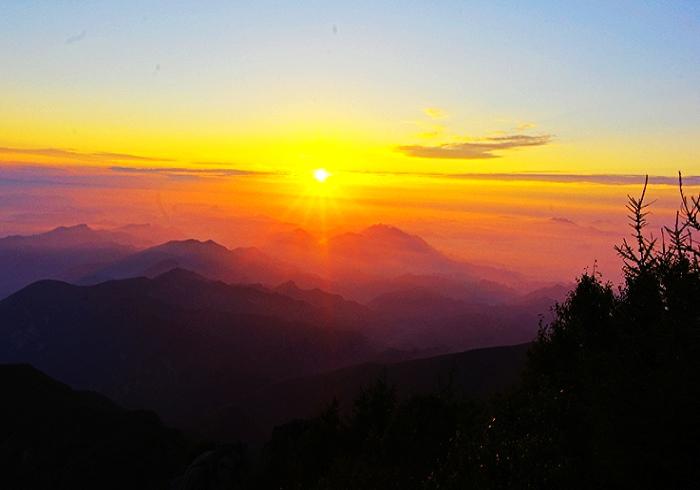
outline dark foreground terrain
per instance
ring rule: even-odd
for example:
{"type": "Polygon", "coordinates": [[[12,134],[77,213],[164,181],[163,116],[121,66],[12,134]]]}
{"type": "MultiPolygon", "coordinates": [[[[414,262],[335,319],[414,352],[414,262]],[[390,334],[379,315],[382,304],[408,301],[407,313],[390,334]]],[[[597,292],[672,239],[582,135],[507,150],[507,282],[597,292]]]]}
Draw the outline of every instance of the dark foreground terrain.
{"type": "Polygon", "coordinates": [[[10,489],[33,488],[99,488],[112,489],[135,488],[165,488],[168,482],[190,458],[190,448],[181,434],[162,425],[155,413],[143,411],[126,411],[103,396],[93,392],[74,391],[69,387],[52,379],[30,366],[18,364],[0,366],[0,386],[2,390],[2,402],[0,406],[0,458],[2,470],[2,487],[10,489]]]}

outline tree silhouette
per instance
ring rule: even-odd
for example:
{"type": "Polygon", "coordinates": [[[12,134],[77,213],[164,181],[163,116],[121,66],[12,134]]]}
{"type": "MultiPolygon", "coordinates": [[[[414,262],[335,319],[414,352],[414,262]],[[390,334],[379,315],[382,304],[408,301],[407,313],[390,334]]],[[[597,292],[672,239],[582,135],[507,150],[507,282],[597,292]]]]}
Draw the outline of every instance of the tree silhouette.
{"type": "Polygon", "coordinates": [[[689,488],[697,482],[698,470],[692,461],[697,460],[700,431],[697,414],[700,397],[700,280],[697,248],[690,230],[696,230],[700,197],[685,197],[680,176],[681,207],[673,227],[663,229],[671,237],[670,246],[658,247],[657,240],[645,233],[649,205],[645,202],[648,179],[639,198],[629,197],[628,207],[634,246],[625,240],[616,248],[623,261],[625,283],[616,293],[611,284],[602,282],[596,273],[583,275],[565,302],[555,308],[556,318],[542,329],[532,348],[521,388],[506,401],[494,407],[494,427],[485,440],[481,457],[489,476],[486,487],[579,488],[635,487],[640,488],[689,488]]]}

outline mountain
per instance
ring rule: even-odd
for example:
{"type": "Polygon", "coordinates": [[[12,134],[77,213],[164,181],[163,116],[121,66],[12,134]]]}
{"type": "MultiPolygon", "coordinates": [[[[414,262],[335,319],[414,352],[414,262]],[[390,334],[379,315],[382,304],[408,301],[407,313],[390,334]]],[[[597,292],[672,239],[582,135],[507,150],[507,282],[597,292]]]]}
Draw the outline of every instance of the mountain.
{"type": "Polygon", "coordinates": [[[131,223],[112,229],[111,231],[124,233],[131,237],[135,245],[141,248],[152,246],[172,240],[181,239],[185,237],[184,233],[176,228],[171,226],[164,226],[148,223],[131,223]]]}
{"type": "Polygon", "coordinates": [[[551,307],[556,302],[562,303],[574,288],[576,284],[561,284],[557,283],[549,286],[539,288],[529,292],[511,301],[514,304],[540,304],[547,307],[551,307]]]}
{"type": "Polygon", "coordinates": [[[323,288],[335,291],[346,297],[362,302],[369,301],[372,297],[400,288],[396,285],[408,278],[427,283],[447,282],[454,293],[487,302],[497,302],[516,295],[509,285],[523,286],[524,280],[519,274],[502,269],[466,263],[447,256],[419,237],[389,225],[378,224],[357,232],[339,234],[324,240],[317,239],[307,232],[299,229],[273,235],[263,246],[263,250],[270,255],[285,258],[289,263],[304,264],[305,270],[324,278],[323,288]]]}
{"type": "Polygon", "coordinates": [[[386,260],[393,260],[394,253],[406,254],[410,253],[419,256],[430,256],[437,257],[441,255],[436,249],[431,246],[421,237],[407,233],[393,226],[382,224],[375,224],[357,233],[344,233],[331,238],[328,242],[328,246],[334,253],[354,257],[360,248],[366,254],[386,260]]]}
{"type": "Polygon", "coordinates": [[[377,224],[360,231],[343,233],[324,240],[317,239],[307,232],[299,229],[286,233],[277,233],[265,244],[270,253],[294,257],[295,261],[309,258],[316,267],[329,266],[333,271],[347,272],[359,264],[372,265],[371,275],[388,276],[409,273],[426,273],[471,274],[481,271],[494,273],[499,272],[512,279],[517,278],[517,274],[464,263],[452,260],[433,247],[420,237],[406,232],[390,225],[377,224]]]}
{"type": "Polygon", "coordinates": [[[265,383],[351,364],[372,358],[374,350],[362,334],[324,323],[324,313],[312,305],[257,286],[230,285],[206,279],[188,271],[177,269],[152,279],[138,278],[107,282],[92,286],[78,286],[56,281],[39,281],[0,302],[0,334],[5,341],[0,346],[0,362],[24,362],[33,364],[50,375],[79,388],[99,391],[128,407],[154,409],[167,420],[181,422],[202,411],[233,401],[265,383]]]}
{"type": "Polygon", "coordinates": [[[473,350],[440,356],[395,363],[367,363],[310,376],[287,380],[265,386],[237,404],[217,412],[203,422],[200,430],[212,438],[235,440],[239,438],[261,441],[268,437],[272,428],[293,419],[315,416],[335,398],[339,401],[343,410],[347,411],[362,390],[381,377],[396,388],[399,398],[408,398],[414,395],[432,393],[450,388],[454,393],[472,397],[486,397],[506,389],[517,381],[524,365],[529,344],[516,345],[473,350]]]}
{"type": "Polygon", "coordinates": [[[346,300],[343,296],[327,292],[318,288],[308,289],[302,289],[293,281],[288,281],[274,288],[275,291],[288,297],[296,299],[312,305],[320,311],[323,316],[323,323],[344,326],[361,326],[364,331],[368,333],[377,326],[378,316],[372,309],[357,302],[346,300]]]}
{"type": "Polygon", "coordinates": [[[402,350],[410,350],[418,347],[439,349],[443,352],[453,352],[461,350],[529,342],[535,338],[541,316],[545,318],[554,301],[537,297],[513,304],[509,303],[485,304],[453,299],[426,288],[410,288],[380,295],[367,304],[377,315],[379,328],[373,332],[373,339],[402,350]]]}
{"type": "Polygon", "coordinates": [[[483,279],[466,280],[461,278],[442,274],[403,274],[386,278],[379,278],[365,283],[361,293],[363,303],[367,303],[384,294],[415,289],[429,290],[438,295],[456,300],[474,303],[495,304],[510,301],[518,297],[517,292],[512,288],[499,283],[483,279]]]}
{"type": "Polygon", "coordinates": [[[60,227],[45,233],[28,236],[11,236],[0,239],[0,299],[35,281],[42,279],[58,279],[73,281],[106,263],[115,261],[135,251],[135,240],[127,233],[93,229],[84,224],[68,227],[60,227]]]}
{"type": "Polygon", "coordinates": [[[34,235],[13,235],[0,239],[0,249],[14,249],[22,247],[49,249],[64,249],[87,248],[108,244],[116,244],[133,247],[137,246],[139,241],[130,234],[124,231],[102,230],[95,230],[84,223],[72,226],[61,226],[47,232],[34,235]]]}
{"type": "Polygon", "coordinates": [[[2,462],[2,487],[16,489],[39,488],[67,489],[84,488],[118,489],[129,488],[166,488],[170,480],[187,465],[189,448],[182,437],[175,431],[163,426],[156,415],[150,412],[124,410],[110,400],[96,393],[76,391],[28,365],[0,365],[0,384],[3,400],[0,406],[0,458],[2,462]]]}
{"type": "Polygon", "coordinates": [[[460,313],[466,306],[465,302],[441,294],[432,289],[421,287],[410,288],[397,290],[381,294],[368,303],[368,307],[387,317],[399,320],[428,317],[442,317],[460,313]]]}
{"type": "Polygon", "coordinates": [[[153,277],[177,267],[188,269],[210,278],[232,283],[260,283],[270,286],[290,281],[305,289],[318,288],[339,293],[349,299],[366,302],[378,295],[411,286],[431,287],[448,296],[475,302],[496,303],[515,296],[514,291],[504,284],[519,281],[519,276],[503,270],[472,265],[447,257],[421,238],[388,225],[375,225],[356,233],[343,233],[322,242],[300,229],[274,235],[262,248],[244,247],[229,249],[211,240],[174,240],[153,246],[146,244],[161,237],[179,234],[176,230],[148,225],[128,225],[110,230],[95,230],[83,224],[71,227],[61,227],[46,233],[27,237],[15,236],[0,240],[0,265],[8,272],[0,280],[0,298],[39,279],[56,279],[83,284],[95,284],[108,280],[142,276],[153,277]]]}
{"type": "Polygon", "coordinates": [[[231,283],[263,283],[269,285],[277,284],[293,279],[306,283],[316,284],[323,281],[265,254],[255,247],[244,247],[231,250],[211,240],[206,241],[190,240],[172,241],[137,252],[112,263],[83,278],[80,282],[84,284],[93,284],[107,280],[142,276],[153,277],[175,268],[182,268],[194,271],[209,278],[231,283]]]}

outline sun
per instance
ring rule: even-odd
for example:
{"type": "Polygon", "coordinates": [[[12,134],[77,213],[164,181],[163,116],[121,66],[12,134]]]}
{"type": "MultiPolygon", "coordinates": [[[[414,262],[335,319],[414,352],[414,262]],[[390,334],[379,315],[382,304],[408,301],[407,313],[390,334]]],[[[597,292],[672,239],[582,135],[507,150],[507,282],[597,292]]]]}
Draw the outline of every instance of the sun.
{"type": "Polygon", "coordinates": [[[332,175],[326,169],[322,168],[318,168],[313,171],[313,175],[314,179],[321,183],[323,183],[332,175]]]}

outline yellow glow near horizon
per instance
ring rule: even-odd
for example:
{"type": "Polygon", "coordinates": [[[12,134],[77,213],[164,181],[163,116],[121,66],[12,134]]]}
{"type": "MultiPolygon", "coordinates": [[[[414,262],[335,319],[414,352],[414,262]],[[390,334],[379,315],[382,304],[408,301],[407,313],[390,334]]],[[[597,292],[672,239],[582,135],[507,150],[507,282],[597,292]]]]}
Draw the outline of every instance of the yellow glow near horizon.
{"type": "Polygon", "coordinates": [[[313,175],[316,180],[321,183],[324,183],[332,174],[327,171],[326,169],[322,168],[318,168],[313,171],[313,175]]]}

